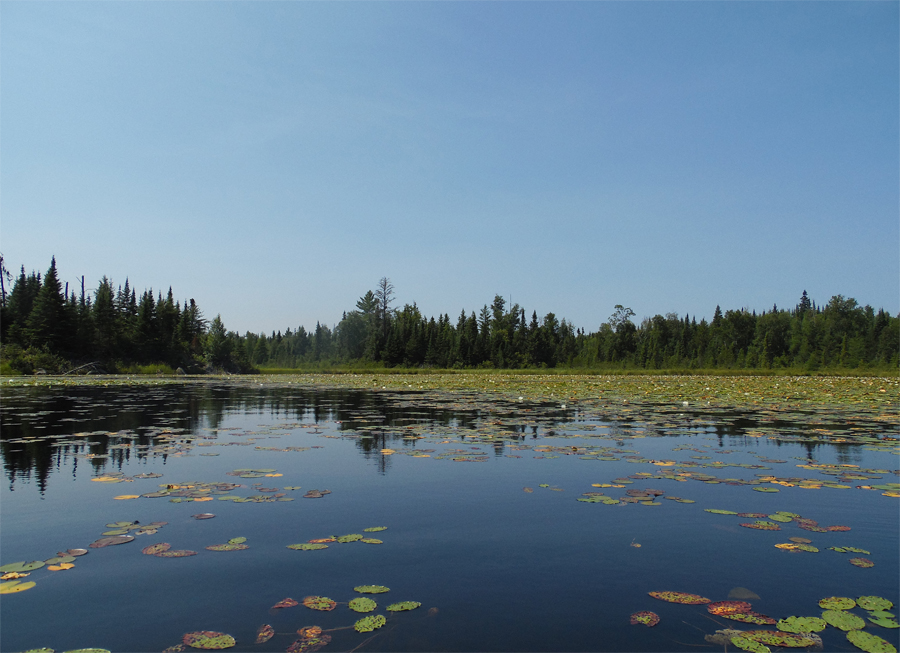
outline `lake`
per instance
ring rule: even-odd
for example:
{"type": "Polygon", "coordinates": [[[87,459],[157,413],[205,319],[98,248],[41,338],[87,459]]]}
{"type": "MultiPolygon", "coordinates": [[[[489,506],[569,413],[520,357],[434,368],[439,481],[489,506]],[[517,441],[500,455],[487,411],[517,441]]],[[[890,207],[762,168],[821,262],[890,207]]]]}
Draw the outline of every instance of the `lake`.
{"type": "MultiPolygon", "coordinates": [[[[1,451],[5,481],[0,498],[0,560],[5,572],[29,573],[13,582],[35,584],[0,599],[1,651],[101,649],[117,652],[178,650],[186,634],[205,631],[232,636],[237,651],[380,651],[725,651],[721,630],[776,630],[767,620],[822,616],[825,597],[875,597],[900,604],[897,382],[883,379],[848,380],[510,377],[485,375],[444,379],[433,377],[262,377],[194,379],[3,380],[1,451]],[[691,594],[717,603],[744,599],[753,608],[689,603],[691,594]],[[639,612],[653,612],[660,621],[651,627],[630,620],[639,612]],[[305,597],[327,597],[317,607],[303,605],[305,597]],[[264,625],[275,634],[256,644],[264,625]],[[389,587],[387,592],[369,593],[364,586],[389,587]]],[[[864,601],[846,611],[865,621],[863,631],[898,647],[900,629],[864,601]]],[[[826,651],[859,650],[839,627],[829,625],[816,633],[826,651]]]]}

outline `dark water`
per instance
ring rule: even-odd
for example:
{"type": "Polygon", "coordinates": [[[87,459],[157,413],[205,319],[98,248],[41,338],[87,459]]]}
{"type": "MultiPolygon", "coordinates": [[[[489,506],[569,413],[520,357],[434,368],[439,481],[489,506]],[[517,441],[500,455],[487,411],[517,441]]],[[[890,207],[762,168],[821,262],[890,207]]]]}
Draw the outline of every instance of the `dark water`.
{"type": "MultiPolygon", "coordinates": [[[[319,625],[333,638],[324,651],[674,651],[723,650],[703,640],[720,628],[764,628],[709,615],[705,606],[667,603],[647,596],[650,591],[686,591],[721,602],[735,586],[754,591],[753,610],[772,617],[820,616],[819,598],[876,595],[900,604],[898,500],[859,486],[897,483],[895,446],[877,442],[897,426],[873,424],[860,442],[807,438],[808,425],[775,421],[748,412],[705,414],[667,405],[626,415],[496,399],[486,395],[337,390],[294,384],[218,383],[127,386],[64,386],[4,389],[2,400],[2,461],[6,481],[0,497],[0,564],[48,559],[69,548],[87,548],[114,522],[168,522],[154,534],[140,534],[130,543],[89,550],[70,570],[35,569],[24,581],[36,581],[36,587],[0,598],[0,648],[3,652],[48,647],[61,651],[95,646],[119,652],[162,651],[191,631],[208,630],[232,634],[240,651],[285,651],[301,627],[319,625]],[[792,512],[825,525],[850,526],[850,531],[808,532],[791,521],[774,532],[740,527],[755,519],[704,512],[705,507],[751,513],[792,512]],[[347,607],[357,585],[387,585],[390,593],[371,595],[388,624],[370,634],[351,628],[362,616],[347,607]],[[653,504],[577,502],[587,492],[601,492],[614,499],[648,488],[663,492],[653,504]],[[384,543],[331,543],[321,551],[292,551],[287,545],[356,532],[384,543]],[[326,595],[339,603],[331,612],[294,607],[271,611],[276,601],[326,595]],[[140,553],[145,546],[162,542],[198,553],[188,558],[160,558],[140,553]],[[859,569],[831,546],[864,548],[875,567],[859,569]],[[798,536],[811,539],[819,553],[784,551],[773,546],[798,536]],[[245,536],[247,550],[214,553],[204,547],[245,536]],[[192,501],[191,491],[229,482],[244,486],[210,492],[211,501],[192,501]],[[661,616],[658,626],[629,625],[629,615],[650,610],[661,616]],[[162,485],[194,485],[160,497],[117,500],[113,497],[156,493],[162,485]],[[274,469],[279,476],[242,478],[227,473],[237,469],[274,469]],[[797,467],[811,461],[817,465],[855,465],[859,479],[840,478],[838,467],[797,467]],[[418,610],[394,613],[383,610],[390,602],[420,601],[418,610]],[[847,489],[799,487],[800,477],[851,487],[847,489]],[[261,625],[272,624],[277,635],[264,644],[253,643],[261,625]],[[784,437],[755,437],[762,424],[784,437]],[[331,490],[321,498],[302,498],[310,489],[331,490]],[[224,497],[270,497],[267,501],[220,500],[224,497]],[[768,473],[793,487],[760,480],[768,473]],[[592,487],[622,478],[621,487],[592,487]],[[191,515],[208,512],[216,517],[199,521],[191,515]],[[705,475],[708,482],[677,474],[705,475]]],[[[826,650],[856,650],[842,632],[830,626],[820,633],[826,650]]],[[[866,630],[898,646],[898,631],[867,623],[866,630]]],[[[839,429],[842,415],[823,416],[839,429]]]]}

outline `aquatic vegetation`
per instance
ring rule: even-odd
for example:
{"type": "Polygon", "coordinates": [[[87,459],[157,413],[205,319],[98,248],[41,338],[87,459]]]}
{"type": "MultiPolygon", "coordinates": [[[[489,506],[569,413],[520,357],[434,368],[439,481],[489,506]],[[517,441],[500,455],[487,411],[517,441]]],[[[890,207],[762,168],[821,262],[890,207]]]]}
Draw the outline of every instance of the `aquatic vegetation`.
{"type": "Polygon", "coordinates": [[[650,611],[642,611],[633,613],[630,617],[630,621],[631,625],[636,625],[641,624],[650,627],[657,625],[660,620],[659,616],[655,613],[650,611]]]}
{"type": "Polygon", "coordinates": [[[376,609],[377,604],[374,600],[364,597],[358,597],[353,599],[348,603],[351,610],[364,613],[366,612],[370,612],[376,609]]]}
{"type": "Polygon", "coordinates": [[[372,615],[359,620],[354,624],[354,629],[358,632],[371,632],[378,628],[383,627],[386,623],[386,618],[382,615],[372,615]]]}
{"type": "Polygon", "coordinates": [[[199,649],[206,650],[218,650],[233,647],[236,642],[232,636],[224,633],[212,631],[198,631],[189,633],[183,635],[183,643],[188,646],[199,649]]]}

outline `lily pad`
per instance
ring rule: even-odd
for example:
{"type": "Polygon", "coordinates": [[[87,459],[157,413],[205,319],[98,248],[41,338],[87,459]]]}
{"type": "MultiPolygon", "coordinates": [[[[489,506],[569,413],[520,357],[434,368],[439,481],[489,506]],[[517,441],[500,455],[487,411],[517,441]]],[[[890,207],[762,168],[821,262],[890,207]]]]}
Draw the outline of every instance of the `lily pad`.
{"type": "Polygon", "coordinates": [[[346,535],[340,536],[336,538],[336,541],[340,543],[346,543],[358,541],[362,540],[363,536],[360,534],[350,534],[346,535]]]}
{"type": "Polygon", "coordinates": [[[739,649],[753,653],[770,653],[771,649],[763,644],[754,640],[739,635],[730,637],[730,642],[739,649]]]}
{"type": "Polygon", "coordinates": [[[182,640],[185,645],[204,650],[218,650],[233,647],[236,643],[234,638],[228,634],[212,631],[196,631],[184,635],[182,640]]]}
{"type": "Polygon", "coordinates": [[[311,609],[323,611],[331,611],[336,607],[337,603],[328,597],[314,596],[308,596],[303,599],[303,605],[311,609]]]}
{"type": "Polygon", "coordinates": [[[648,627],[656,626],[660,620],[659,616],[655,613],[650,611],[639,611],[641,612],[636,612],[630,615],[630,625],[637,625],[642,624],[648,627]]]}
{"type": "Polygon", "coordinates": [[[387,527],[385,526],[379,526],[377,527],[372,527],[366,528],[365,527],[364,532],[377,532],[382,531],[387,529],[387,527]]]}
{"type": "Polygon", "coordinates": [[[830,625],[845,631],[861,629],[865,627],[865,623],[863,619],[856,615],[845,610],[827,610],[822,613],[822,618],[830,625]]]}
{"type": "Polygon", "coordinates": [[[875,566],[874,562],[867,558],[860,557],[850,558],[850,563],[855,566],[862,568],[870,568],[875,566]]]}
{"type": "Polygon", "coordinates": [[[10,594],[25,591],[32,588],[37,584],[33,581],[28,581],[26,582],[15,580],[0,582],[0,595],[10,594]]]}
{"type": "Polygon", "coordinates": [[[373,600],[366,597],[358,597],[351,600],[349,604],[350,609],[362,613],[370,612],[376,609],[377,603],[373,600]]]}
{"type": "Polygon", "coordinates": [[[868,620],[873,623],[881,627],[892,629],[895,628],[900,628],[900,623],[893,619],[889,617],[877,616],[871,616],[876,613],[870,613],[868,620]]]}
{"type": "Polygon", "coordinates": [[[292,607],[299,605],[299,603],[297,600],[290,598],[285,598],[272,606],[272,609],[278,609],[292,607]]]}
{"type": "Polygon", "coordinates": [[[849,610],[856,606],[856,602],[854,599],[847,597],[828,597],[821,599],[818,603],[819,607],[829,610],[849,610]]]}
{"type": "Polygon", "coordinates": [[[331,641],[331,636],[320,632],[320,634],[314,636],[302,637],[295,641],[286,649],[287,653],[312,653],[321,649],[331,641]]]}
{"type": "Polygon", "coordinates": [[[818,632],[824,630],[827,624],[826,620],[816,617],[802,617],[792,616],[785,619],[779,620],[775,626],[781,631],[795,633],[801,633],[818,632]]]}
{"type": "Polygon", "coordinates": [[[142,553],[146,555],[156,555],[161,552],[168,551],[172,546],[168,543],[160,543],[148,546],[142,549],[142,553]]]}
{"type": "Polygon", "coordinates": [[[740,523],[739,525],[743,527],[753,529],[774,531],[781,530],[780,527],[776,523],[768,521],[761,520],[750,523],[740,523]]]}
{"type": "Polygon", "coordinates": [[[859,630],[854,630],[847,633],[847,639],[858,648],[869,653],[897,653],[897,649],[891,644],[885,640],[875,635],[859,630]]]}
{"type": "Polygon", "coordinates": [[[205,547],[207,550],[221,552],[243,550],[251,548],[244,544],[237,544],[225,543],[227,544],[211,545],[205,547]]]}
{"type": "Polygon", "coordinates": [[[287,545],[287,548],[298,550],[302,550],[306,551],[311,550],[318,550],[328,548],[327,544],[315,543],[302,543],[298,544],[287,545]]]}
{"type": "Polygon", "coordinates": [[[724,618],[745,623],[749,623],[759,625],[774,625],[776,620],[766,615],[750,611],[752,612],[740,613],[729,613],[717,615],[724,618]]]}
{"type": "Polygon", "coordinates": [[[44,561],[31,561],[29,562],[22,562],[10,563],[1,567],[0,568],[0,572],[4,573],[11,572],[29,572],[42,567],[46,565],[44,561]]]}
{"type": "Polygon", "coordinates": [[[648,593],[651,597],[661,600],[673,603],[688,604],[694,605],[697,604],[706,604],[710,603],[710,599],[705,598],[698,595],[681,592],[664,591],[662,592],[652,591],[648,593]]]}
{"type": "Polygon", "coordinates": [[[235,537],[237,538],[232,538],[227,541],[228,544],[241,544],[245,543],[247,538],[245,537],[235,537]]]}
{"type": "Polygon", "coordinates": [[[355,592],[373,594],[380,593],[384,593],[390,591],[388,587],[383,586],[371,585],[367,585],[363,586],[358,586],[353,588],[355,592]]]}
{"type": "Polygon", "coordinates": [[[816,644],[816,640],[802,634],[790,633],[768,630],[745,631],[741,636],[761,643],[770,646],[801,648],[805,648],[816,644]]]}
{"type": "Polygon", "coordinates": [[[733,511],[717,509],[703,509],[707,512],[715,514],[728,515],[738,515],[739,513],[733,511]]]}
{"type": "Polygon", "coordinates": [[[411,601],[404,601],[391,604],[386,607],[386,610],[394,612],[399,611],[406,611],[415,609],[421,606],[421,602],[411,601]]]}
{"type": "Polygon", "coordinates": [[[192,556],[197,555],[197,552],[189,550],[166,550],[156,554],[155,553],[156,557],[171,558],[177,558],[188,557],[192,556]]]}
{"type": "Polygon", "coordinates": [[[130,542],[134,540],[134,536],[128,535],[117,535],[119,536],[103,537],[88,545],[91,548],[103,548],[110,546],[118,545],[130,542]]]}
{"type": "Polygon", "coordinates": [[[215,514],[211,513],[202,513],[193,515],[191,516],[195,519],[200,520],[210,519],[215,517],[215,514]]]}
{"type": "Polygon", "coordinates": [[[751,611],[752,607],[750,603],[742,601],[720,601],[707,604],[707,609],[709,613],[717,615],[740,613],[747,613],[751,611]]]}
{"type": "Polygon", "coordinates": [[[257,636],[255,642],[256,644],[265,643],[273,637],[275,633],[274,628],[270,625],[267,624],[262,626],[258,629],[257,636]]]}
{"type": "Polygon", "coordinates": [[[362,538],[360,541],[367,544],[382,544],[383,542],[382,540],[374,538],[362,538]]]}
{"type": "Polygon", "coordinates": [[[894,604],[889,600],[881,597],[873,596],[862,596],[855,600],[857,604],[862,608],[866,610],[872,611],[889,610],[894,604]]]}
{"type": "Polygon", "coordinates": [[[383,627],[386,623],[386,618],[382,615],[371,615],[357,621],[354,625],[354,629],[359,632],[371,632],[378,628],[383,627]]]}

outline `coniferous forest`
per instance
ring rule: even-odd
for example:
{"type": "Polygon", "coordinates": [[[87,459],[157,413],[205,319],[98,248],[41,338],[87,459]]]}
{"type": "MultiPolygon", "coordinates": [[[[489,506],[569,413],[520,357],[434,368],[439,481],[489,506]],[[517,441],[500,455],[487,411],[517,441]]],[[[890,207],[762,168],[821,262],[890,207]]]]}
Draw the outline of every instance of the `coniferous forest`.
{"type": "Polygon", "coordinates": [[[477,312],[464,310],[456,317],[423,315],[414,303],[397,306],[392,282],[383,277],[374,289],[366,292],[335,326],[317,325],[310,333],[302,326],[268,334],[229,332],[218,315],[208,320],[193,299],[176,299],[171,288],[164,293],[150,289],[137,292],[128,279],[121,285],[104,276],[94,289],[64,287],[58,278],[55,257],[46,273],[10,276],[0,260],[2,300],[0,319],[0,362],[4,374],[91,372],[248,372],[277,368],[317,369],[358,367],[413,368],[533,368],[687,370],[784,369],[794,371],[897,371],[900,364],[900,318],[837,294],[819,306],[803,291],[796,306],[761,311],[716,307],[711,321],[673,314],[656,315],[635,325],[633,310],[620,304],[596,331],[589,332],[550,312],[541,317],[497,296],[477,312]]]}

